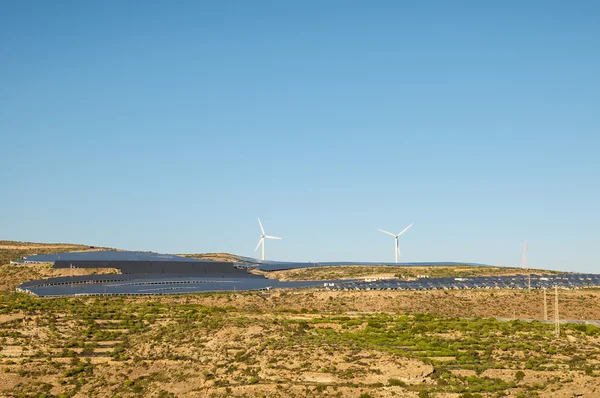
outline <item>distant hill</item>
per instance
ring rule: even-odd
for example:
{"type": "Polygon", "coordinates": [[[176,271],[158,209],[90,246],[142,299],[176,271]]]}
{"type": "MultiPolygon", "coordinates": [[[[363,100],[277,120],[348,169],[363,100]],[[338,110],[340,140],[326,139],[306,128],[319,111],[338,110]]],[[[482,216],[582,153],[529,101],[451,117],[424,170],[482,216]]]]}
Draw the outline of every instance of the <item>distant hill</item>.
{"type": "Polygon", "coordinates": [[[49,264],[20,264],[16,265],[10,264],[10,261],[19,259],[25,256],[29,256],[39,254],[50,254],[66,252],[75,252],[109,250],[115,250],[117,249],[86,245],[65,243],[49,243],[27,242],[0,240],[0,290],[5,289],[13,290],[15,286],[22,282],[30,280],[51,277],[66,276],[65,271],[68,275],[93,272],[98,273],[116,273],[116,269],[59,270],[51,268],[49,264]]]}
{"type": "Polygon", "coordinates": [[[77,244],[61,243],[43,243],[0,240],[0,265],[7,264],[12,260],[18,259],[24,256],[29,256],[37,254],[50,254],[63,252],[109,250],[115,250],[117,249],[108,248],[77,244]]]}
{"type": "MultiPolygon", "coordinates": [[[[51,254],[65,252],[82,252],[87,251],[118,250],[123,250],[114,248],[66,243],[51,243],[25,242],[4,240],[0,240],[0,265],[9,263],[11,260],[15,260],[27,256],[39,254],[51,254]]],[[[229,253],[195,253],[191,254],[178,254],[179,256],[203,260],[226,261],[237,262],[242,257],[229,253]]]]}
{"type": "Polygon", "coordinates": [[[225,261],[226,262],[240,262],[240,257],[236,255],[228,253],[198,253],[196,254],[179,254],[179,256],[201,260],[225,261]]]}

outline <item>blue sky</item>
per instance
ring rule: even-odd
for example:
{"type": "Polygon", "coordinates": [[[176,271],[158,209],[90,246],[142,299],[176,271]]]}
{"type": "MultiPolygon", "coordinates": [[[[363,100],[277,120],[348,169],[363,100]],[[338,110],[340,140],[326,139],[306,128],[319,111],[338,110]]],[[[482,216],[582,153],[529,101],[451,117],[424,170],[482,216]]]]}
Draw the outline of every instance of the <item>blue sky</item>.
{"type": "Polygon", "coordinates": [[[258,215],[269,233],[285,239],[267,242],[267,258],[285,260],[393,261],[393,239],[375,228],[399,231],[412,222],[416,223],[401,239],[402,261],[465,261],[518,266],[522,241],[528,240],[531,267],[598,272],[600,144],[600,3],[593,1],[568,3],[556,1],[330,1],[295,2],[197,1],[7,1],[0,3],[0,182],[0,239],[83,243],[162,252],[231,252],[251,256],[259,237],[258,215]]]}

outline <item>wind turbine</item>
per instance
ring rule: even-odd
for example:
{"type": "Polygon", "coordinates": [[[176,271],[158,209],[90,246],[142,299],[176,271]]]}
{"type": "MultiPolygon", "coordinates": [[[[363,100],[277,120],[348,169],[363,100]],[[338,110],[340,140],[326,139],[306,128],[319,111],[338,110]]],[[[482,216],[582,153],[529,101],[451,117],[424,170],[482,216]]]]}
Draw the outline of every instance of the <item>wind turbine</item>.
{"type": "Polygon", "coordinates": [[[400,250],[398,240],[399,236],[400,236],[410,228],[415,223],[411,224],[398,234],[394,234],[390,232],[381,229],[377,229],[380,231],[389,235],[393,236],[395,239],[395,262],[398,263],[398,259],[400,256],[400,250]]]}
{"type": "Polygon", "coordinates": [[[261,237],[255,249],[255,253],[258,248],[258,247],[262,245],[262,256],[261,260],[265,261],[265,238],[281,240],[283,238],[271,236],[266,235],[262,224],[259,217],[258,217],[258,221],[262,232],[261,237]]]}

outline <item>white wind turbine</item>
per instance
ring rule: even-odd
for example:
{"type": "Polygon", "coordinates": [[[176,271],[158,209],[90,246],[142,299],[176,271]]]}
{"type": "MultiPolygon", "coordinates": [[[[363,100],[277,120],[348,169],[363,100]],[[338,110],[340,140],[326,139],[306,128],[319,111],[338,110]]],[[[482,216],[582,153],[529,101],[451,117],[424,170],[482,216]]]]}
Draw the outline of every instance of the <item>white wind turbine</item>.
{"type": "Polygon", "coordinates": [[[400,250],[398,240],[399,236],[400,236],[410,228],[410,227],[415,223],[411,224],[398,234],[394,234],[390,232],[381,229],[377,229],[380,231],[389,235],[393,236],[395,239],[395,262],[398,263],[398,260],[400,256],[400,250]]]}
{"type": "Polygon", "coordinates": [[[266,235],[264,229],[260,220],[258,217],[258,221],[262,232],[261,237],[255,249],[255,253],[258,248],[258,247],[262,245],[262,255],[261,260],[265,260],[265,238],[281,240],[283,238],[271,236],[266,235]]]}

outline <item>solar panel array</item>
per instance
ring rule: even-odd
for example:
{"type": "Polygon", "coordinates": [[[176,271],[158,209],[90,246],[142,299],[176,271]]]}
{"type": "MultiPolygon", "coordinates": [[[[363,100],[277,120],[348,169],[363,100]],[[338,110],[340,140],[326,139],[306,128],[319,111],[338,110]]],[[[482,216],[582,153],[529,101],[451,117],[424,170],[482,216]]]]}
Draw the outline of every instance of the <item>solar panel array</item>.
{"type": "Polygon", "coordinates": [[[448,277],[432,278],[422,278],[414,280],[387,279],[372,281],[342,281],[326,287],[329,289],[340,290],[437,290],[460,289],[537,289],[558,287],[565,289],[572,289],[588,287],[600,287],[600,275],[594,274],[543,274],[541,275],[479,276],[455,278],[448,277]]]}
{"type": "MultiPolygon", "coordinates": [[[[197,262],[201,261],[210,262],[210,260],[201,260],[170,254],[165,254],[149,252],[129,251],[89,251],[85,252],[71,252],[41,255],[32,255],[12,262],[19,263],[40,263],[57,262],[63,264],[89,263],[93,262],[104,263],[147,262],[155,263],[160,262],[197,262]]],[[[349,261],[339,262],[291,262],[267,260],[263,260],[247,257],[239,257],[238,265],[248,267],[255,267],[263,271],[275,271],[326,266],[330,267],[341,266],[383,266],[406,267],[427,267],[450,266],[488,266],[483,264],[452,262],[412,262],[408,263],[366,262],[355,262],[349,261]]]]}
{"type": "Polygon", "coordinates": [[[156,262],[160,261],[183,262],[193,262],[198,260],[170,254],[163,254],[150,252],[130,251],[87,251],[85,252],[69,252],[52,254],[36,255],[27,256],[13,262],[20,263],[44,263],[60,261],[74,262],[79,261],[100,261],[104,262],[115,261],[141,261],[156,262]]]}
{"type": "Polygon", "coordinates": [[[169,294],[216,291],[243,291],[282,288],[319,287],[331,290],[438,290],[461,289],[535,289],[559,287],[565,289],[600,287],[600,275],[592,274],[562,274],[536,275],[486,276],[451,278],[422,278],[413,280],[388,279],[375,281],[359,280],[297,281],[281,281],[251,274],[241,277],[205,277],[190,275],[174,275],[164,274],[152,276],[136,274],[130,275],[112,274],[104,275],[65,277],[26,282],[17,287],[20,291],[42,296],[97,295],[105,294],[130,295],[169,294]]]}
{"type": "Polygon", "coordinates": [[[163,275],[159,277],[153,277],[138,274],[130,275],[112,274],[110,275],[97,275],[93,279],[88,276],[65,277],[27,282],[18,286],[18,291],[46,297],[59,296],[90,295],[147,295],[191,293],[225,291],[239,291],[262,290],[273,288],[294,288],[314,286],[318,282],[312,281],[285,282],[266,278],[259,275],[249,275],[245,277],[205,277],[190,275],[163,275]]]}
{"type": "Polygon", "coordinates": [[[60,253],[52,255],[30,256],[21,261],[26,262],[55,262],[54,268],[118,268],[121,274],[89,275],[53,278],[22,283],[16,290],[42,296],[97,295],[104,294],[128,295],[151,294],[168,294],[219,291],[254,290],[273,288],[319,287],[336,290],[424,290],[447,289],[533,289],[557,287],[570,289],[588,287],[600,287],[600,275],[590,274],[566,274],[491,276],[424,278],[413,280],[396,279],[374,280],[282,281],[251,273],[255,269],[266,271],[306,268],[358,265],[367,266],[429,267],[444,266],[484,266],[480,264],[449,262],[403,263],[373,263],[339,262],[312,263],[267,261],[261,262],[254,259],[245,259],[238,263],[192,259],[173,255],[143,252],[99,251],[95,252],[60,253]]]}

